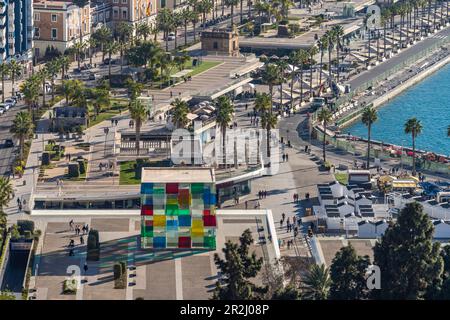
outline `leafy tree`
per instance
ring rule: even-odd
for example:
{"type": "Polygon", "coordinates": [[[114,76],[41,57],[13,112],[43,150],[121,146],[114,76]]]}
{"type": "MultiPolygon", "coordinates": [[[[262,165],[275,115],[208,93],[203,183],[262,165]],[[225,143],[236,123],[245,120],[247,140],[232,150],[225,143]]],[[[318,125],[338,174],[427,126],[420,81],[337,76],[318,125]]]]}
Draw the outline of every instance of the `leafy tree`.
{"type": "Polygon", "coordinates": [[[111,86],[111,63],[112,55],[116,53],[119,49],[119,47],[118,43],[114,41],[107,42],[104,48],[106,54],[108,54],[109,61],[108,62],[108,75],[109,83],[111,86]]]}
{"type": "Polygon", "coordinates": [[[33,125],[31,117],[28,112],[21,111],[16,114],[11,127],[10,131],[14,136],[19,139],[20,155],[20,159],[24,160],[23,159],[24,144],[25,140],[31,137],[33,133],[33,125]]]}
{"type": "Polygon", "coordinates": [[[367,169],[369,168],[370,158],[371,133],[372,125],[372,124],[377,121],[378,118],[376,109],[372,108],[371,106],[367,106],[364,110],[361,119],[363,124],[367,126],[368,130],[368,137],[367,156],[367,160],[366,165],[367,169]]]}
{"type": "Polygon", "coordinates": [[[11,199],[13,198],[14,192],[12,185],[9,179],[3,176],[0,176],[0,212],[3,212],[4,207],[6,207],[11,199]]]}
{"type": "Polygon", "coordinates": [[[137,100],[133,100],[135,101],[131,101],[129,108],[130,115],[131,119],[133,119],[135,123],[136,141],[136,146],[137,154],[139,157],[140,153],[140,131],[143,123],[148,119],[149,115],[149,109],[139,101],[137,100]]]}
{"type": "Polygon", "coordinates": [[[391,226],[387,229],[380,242],[377,242],[374,248],[374,264],[380,267],[381,275],[381,289],[374,291],[375,298],[388,299],[401,299],[399,300],[411,299],[415,300],[424,298],[428,290],[439,284],[435,282],[440,279],[443,271],[443,260],[440,254],[440,245],[437,241],[433,243],[433,237],[434,227],[427,214],[424,213],[421,204],[414,202],[406,205],[399,215],[396,223],[391,226]]]}
{"type": "Polygon", "coordinates": [[[312,86],[313,73],[314,57],[319,51],[318,47],[314,45],[307,51],[309,55],[309,60],[310,78],[310,84],[309,82],[310,90],[310,97],[313,97],[313,84],[312,86]]]}
{"type": "Polygon", "coordinates": [[[331,280],[329,274],[329,269],[323,264],[319,265],[315,264],[310,268],[310,270],[303,281],[303,285],[304,283],[302,297],[309,300],[326,300],[328,297],[331,284],[331,280]]]}
{"type": "Polygon", "coordinates": [[[416,167],[415,146],[415,141],[417,137],[422,131],[423,127],[419,119],[413,118],[409,118],[406,122],[404,126],[404,132],[407,134],[411,134],[412,139],[413,151],[413,167],[412,174],[416,176],[416,167]]]}
{"type": "Polygon", "coordinates": [[[0,291],[0,300],[16,300],[15,295],[8,291],[0,291]]]}
{"type": "Polygon", "coordinates": [[[278,68],[278,66],[272,63],[267,63],[262,74],[262,81],[268,85],[269,86],[270,98],[270,110],[268,111],[272,112],[273,91],[273,86],[279,83],[280,81],[280,74],[278,68]]]}
{"type": "Polygon", "coordinates": [[[39,94],[40,81],[37,74],[31,76],[22,83],[20,87],[21,92],[24,94],[24,98],[25,102],[28,106],[28,111],[31,115],[32,111],[32,107],[35,105],[38,98],[39,94]]]}
{"type": "Polygon", "coordinates": [[[369,257],[367,256],[362,257],[357,255],[356,251],[350,243],[349,245],[340,249],[336,254],[332,262],[330,269],[331,284],[330,289],[330,299],[339,300],[360,300],[368,297],[368,292],[365,273],[370,264],[369,257]]]}
{"type": "Polygon", "coordinates": [[[151,27],[148,23],[144,22],[140,23],[139,23],[136,28],[136,33],[138,37],[141,37],[145,40],[143,41],[147,41],[148,36],[151,34],[151,27]]]}
{"type": "Polygon", "coordinates": [[[322,145],[323,149],[323,159],[325,163],[326,161],[326,133],[327,125],[331,120],[332,114],[330,110],[328,108],[324,107],[319,111],[319,112],[317,117],[319,122],[320,121],[323,125],[323,141],[322,145]]]}
{"type": "Polygon", "coordinates": [[[94,89],[94,99],[92,100],[92,104],[94,108],[94,110],[97,116],[100,112],[102,112],[103,108],[109,106],[111,102],[110,99],[110,94],[108,89],[102,88],[98,88],[94,89]]]}
{"type": "Polygon", "coordinates": [[[257,258],[255,253],[249,254],[249,248],[253,241],[250,229],[246,229],[243,233],[239,240],[239,245],[228,241],[222,251],[224,255],[224,260],[216,253],[214,256],[215,263],[222,274],[222,283],[217,281],[213,299],[222,300],[247,300],[256,299],[268,289],[260,287],[252,283],[249,279],[255,277],[262,267],[263,259],[257,258]]]}

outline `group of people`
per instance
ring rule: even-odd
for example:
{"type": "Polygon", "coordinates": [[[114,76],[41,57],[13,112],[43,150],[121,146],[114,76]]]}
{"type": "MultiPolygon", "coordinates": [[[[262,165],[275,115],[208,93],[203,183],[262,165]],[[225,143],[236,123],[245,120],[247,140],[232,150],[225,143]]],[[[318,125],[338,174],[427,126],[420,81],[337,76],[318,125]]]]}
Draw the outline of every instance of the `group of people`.
{"type": "Polygon", "coordinates": [[[283,153],[282,156],[282,161],[284,162],[288,162],[288,154],[287,153],[283,153]]]}
{"type": "Polygon", "coordinates": [[[23,207],[26,203],[26,200],[25,199],[21,200],[18,196],[17,201],[17,203],[19,212],[21,212],[23,208],[23,207]]]}
{"type": "Polygon", "coordinates": [[[111,126],[117,126],[118,124],[118,119],[111,119],[111,126]]]}
{"type": "Polygon", "coordinates": [[[109,164],[107,164],[100,162],[98,166],[99,167],[99,171],[103,171],[103,169],[109,169],[107,168],[112,169],[113,167],[113,166],[112,162],[109,162],[109,164]]]}
{"type": "Polygon", "coordinates": [[[74,222],[72,219],[69,223],[70,230],[75,232],[76,235],[80,235],[81,232],[83,232],[83,235],[87,234],[89,231],[89,226],[88,224],[84,224],[81,228],[81,226],[77,224],[74,228],[74,222]]]}
{"type": "Polygon", "coordinates": [[[297,203],[301,200],[298,198],[300,198],[298,193],[294,193],[293,198],[295,203],[297,203]]]}
{"type": "Polygon", "coordinates": [[[267,197],[267,191],[265,190],[262,190],[258,191],[258,198],[259,200],[264,199],[267,197]]]}
{"type": "Polygon", "coordinates": [[[71,156],[68,152],[66,155],[65,153],[65,160],[70,162],[71,160],[71,156]]]}

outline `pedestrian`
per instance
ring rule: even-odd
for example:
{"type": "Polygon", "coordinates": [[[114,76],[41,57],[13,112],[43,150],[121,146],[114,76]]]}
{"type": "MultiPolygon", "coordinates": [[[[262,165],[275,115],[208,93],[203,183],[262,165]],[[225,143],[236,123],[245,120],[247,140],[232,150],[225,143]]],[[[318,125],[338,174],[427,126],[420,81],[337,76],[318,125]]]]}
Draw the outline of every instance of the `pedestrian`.
{"type": "Polygon", "coordinates": [[[258,192],[258,195],[259,201],[262,197],[262,192],[260,189],[258,192]]]}
{"type": "Polygon", "coordinates": [[[296,193],[294,193],[293,198],[294,202],[296,202],[296,193]]]}
{"type": "MultiPolygon", "coordinates": [[[[288,154],[286,154],[285,157],[286,162],[288,162],[288,154]]],[[[288,143],[289,145],[291,144],[289,143],[288,143]]]]}
{"type": "Polygon", "coordinates": [[[290,250],[291,245],[291,241],[289,240],[288,239],[287,246],[288,250],[290,250]]]}
{"type": "Polygon", "coordinates": [[[84,224],[82,228],[83,234],[84,236],[85,233],[85,226],[84,224]]]}
{"type": "Polygon", "coordinates": [[[87,223],[85,226],[86,233],[90,232],[89,231],[89,226],[87,223]]]}
{"type": "Polygon", "coordinates": [[[56,185],[59,186],[59,183],[60,181],[58,177],[56,180],[56,185]]]}
{"type": "Polygon", "coordinates": [[[88,267],[87,262],[85,262],[83,268],[86,275],[87,270],[88,272],[88,267]]]}
{"type": "Polygon", "coordinates": [[[115,120],[115,126],[119,125],[118,124],[118,120],[116,118],[115,120]]]}
{"type": "Polygon", "coordinates": [[[173,93],[174,92],[170,91],[170,97],[173,97],[173,93]]]}
{"type": "Polygon", "coordinates": [[[247,211],[248,207],[248,202],[246,199],[245,204],[245,208],[247,211]]]}
{"type": "Polygon", "coordinates": [[[21,202],[18,207],[19,212],[21,212],[23,207],[22,206],[21,202]]]}
{"type": "Polygon", "coordinates": [[[73,231],[73,224],[74,224],[73,220],[74,219],[70,220],[69,225],[71,231],[73,231]]]}
{"type": "Polygon", "coordinates": [[[111,126],[114,126],[114,119],[111,119],[111,126]]]}
{"type": "Polygon", "coordinates": [[[80,236],[80,244],[83,245],[84,245],[84,237],[82,236],[80,236]]]}
{"type": "Polygon", "coordinates": [[[69,243],[69,247],[74,247],[75,243],[73,239],[71,239],[69,243]]]}
{"type": "Polygon", "coordinates": [[[282,162],[285,162],[285,154],[282,154],[282,162]]]}
{"type": "Polygon", "coordinates": [[[248,108],[248,104],[246,102],[245,106],[245,110],[249,109],[248,108]]]}
{"type": "Polygon", "coordinates": [[[18,206],[22,205],[21,204],[20,198],[18,196],[17,201],[18,206]]]}
{"type": "Polygon", "coordinates": [[[304,152],[307,153],[308,146],[306,145],[305,144],[304,152]]]}
{"type": "Polygon", "coordinates": [[[280,219],[280,227],[284,226],[283,225],[283,219],[280,219]]]}
{"type": "Polygon", "coordinates": [[[264,198],[268,197],[267,196],[267,192],[268,191],[264,190],[264,198]]]}
{"type": "Polygon", "coordinates": [[[69,254],[69,256],[74,256],[74,250],[72,249],[70,249],[69,254]]]}
{"type": "Polygon", "coordinates": [[[296,217],[294,214],[292,221],[293,221],[293,225],[295,226],[296,222],[296,217]]]}
{"type": "Polygon", "coordinates": [[[284,222],[285,217],[285,213],[282,213],[282,219],[284,222]]]}

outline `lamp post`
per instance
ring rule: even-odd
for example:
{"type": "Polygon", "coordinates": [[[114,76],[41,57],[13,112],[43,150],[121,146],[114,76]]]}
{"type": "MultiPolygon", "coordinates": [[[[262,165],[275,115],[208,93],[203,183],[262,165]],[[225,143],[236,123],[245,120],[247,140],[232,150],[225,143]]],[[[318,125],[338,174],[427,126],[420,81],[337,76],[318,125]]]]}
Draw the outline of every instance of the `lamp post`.
{"type": "Polygon", "coordinates": [[[109,128],[107,127],[105,127],[104,130],[105,138],[104,151],[104,155],[106,155],[106,149],[107,137],[109,132],[109,128]]]}

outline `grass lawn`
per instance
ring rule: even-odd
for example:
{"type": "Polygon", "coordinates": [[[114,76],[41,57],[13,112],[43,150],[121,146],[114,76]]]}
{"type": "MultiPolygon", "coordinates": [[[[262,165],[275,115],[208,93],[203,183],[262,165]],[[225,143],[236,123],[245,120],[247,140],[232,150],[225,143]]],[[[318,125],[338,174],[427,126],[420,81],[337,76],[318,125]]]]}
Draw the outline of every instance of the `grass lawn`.
{"type": "Polygon", "coordinates": [[[192,71],[186,76],[193,76],[204,72],[211,68],[212,68],[222,63],[223,62],[211,61],[203,61],[201,64],[196,66],[197,67],[192,67],[192,61],[189,61],[186,66],[186,69],[191,69],[191,67],[193,71],[192,71]]]}
{"type": "Polygon", "coordinates": [[[140,179],[136,179],[135,177],[135,173],[134,166],[136,162],[137,161],[125,161],[127,162],[122,162],[120,165],[120,184],[123,185],[131,185],[140,184],[140,179]]]}
{"type": "Polygon", "coordinates": [[[348,183],[348,174],[346,173],[335,173],[335,177],[338,182],[344,185],[347,185],[348,183]]]}
{"type": "Polygon", "coordinates": [[[104,110],[97,115],[93,115],[90,120],[89,122],[89,126],[87,127],[91,127],[96,125],[103,121],[108,120],[112,118],[117,115],[119,115],[121,111],[125,111],[127,109],[126,105],[122,102],[115,101],[114,102],[112,98],[111,100],[112,106],[111,104],[110,108],[104,110]]]}

